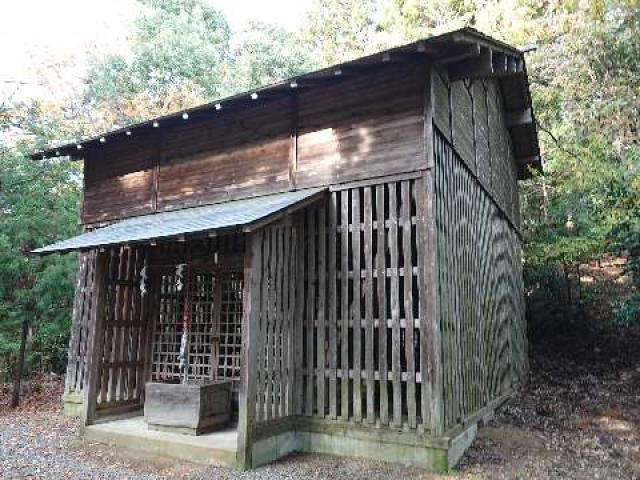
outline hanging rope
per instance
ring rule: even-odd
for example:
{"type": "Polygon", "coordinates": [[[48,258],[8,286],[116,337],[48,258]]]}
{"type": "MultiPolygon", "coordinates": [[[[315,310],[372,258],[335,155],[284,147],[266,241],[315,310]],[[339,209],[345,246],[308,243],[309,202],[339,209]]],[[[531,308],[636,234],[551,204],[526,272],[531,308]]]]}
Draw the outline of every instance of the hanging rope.
{"type": "Polygon", "coordinates": [[[186,281],[184,282],[183,299],[183,313],[182,317],[183,323],[183,327],[179,359],[179,363],[183,374],[182,383],[186,383],[188,378],[188,340],[192,322],[191,313],[192,279],[192,261],[190,249],[191,248],[187,247],[186,272],[186,281]]]}

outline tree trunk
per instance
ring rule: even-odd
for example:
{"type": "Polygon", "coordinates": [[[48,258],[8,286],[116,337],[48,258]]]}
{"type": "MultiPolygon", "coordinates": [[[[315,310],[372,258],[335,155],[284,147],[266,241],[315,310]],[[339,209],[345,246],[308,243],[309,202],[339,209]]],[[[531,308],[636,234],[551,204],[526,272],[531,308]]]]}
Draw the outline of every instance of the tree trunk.
{"type": "Polygon", "coordinates": [[[23,371],[25,356],[26,344],[28,333],[28,320],[25,318],[22,323],[21,341],[20,346],[19,353],[16,364],[15,376],[12,397],[10,405],[12,409],[19,406],[20,400],[21,383],[23,371]]]}

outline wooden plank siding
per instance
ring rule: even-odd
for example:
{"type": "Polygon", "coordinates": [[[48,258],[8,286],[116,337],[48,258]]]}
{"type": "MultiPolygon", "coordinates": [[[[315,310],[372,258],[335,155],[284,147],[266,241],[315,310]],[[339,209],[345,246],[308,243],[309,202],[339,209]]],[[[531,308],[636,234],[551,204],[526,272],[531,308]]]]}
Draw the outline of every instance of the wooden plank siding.
{"type": "Polygon", "coordinates": [[[512,392],[514,387],[522,381],[527,370],[526,341],[521,259],[518,234],[505,214],[484,188],[442,133],[435,128],[434,144],[435,160],[435,193],[439,283],[440,322],[442,334],[445,429],[461,424],[484,407],[512,392]]]}
{"type": "Polygon", "coordinates": [[[517,186],[517,166],[514,159],[511,138],[504,120],[504,102],[498,79],[458,80],[454,82],[449,82],[446,72],[432,68],[431,78],[433,87],[433,122],[443,137],[449,141],[465,165],[481,183],[512,224],[519,230],[519,200],[517,186]]]}
{"type": "Polygon", "coordinates": [[[87,152],[87,158],[84,169],[84,183],[82,213],[82,222],[88,224],[153,212],[152,196],[154,181],[154,171],[157,160],[157,144],[160,137],[156,134],[146,134],[130,138],[126,141],[105,145],[87,152]]]}
{"type": "Polygon", "coordinates": [[[258,100],[249,109],[216,111],[207,119],[187,121],[183,124],[141,135],[132,135],[117,143],[106,143],[87,150],[85,166],[85,189],[81,222],[91,225],[142,214],[321,185],[326,185],[412,171],[425,167],[423,134],[424,130],[423,99],[427,68],[424,63],[381,67],[365,75],[344,75],[327,84],[308,90],[300,88],[281,98],[258,100]]]}

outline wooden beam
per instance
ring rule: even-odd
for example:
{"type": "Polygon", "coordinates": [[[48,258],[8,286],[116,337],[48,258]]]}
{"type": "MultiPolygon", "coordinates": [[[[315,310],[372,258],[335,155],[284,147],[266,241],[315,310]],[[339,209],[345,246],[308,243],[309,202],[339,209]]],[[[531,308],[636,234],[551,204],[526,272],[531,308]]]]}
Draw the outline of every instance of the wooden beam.
{"type": "Polygon", "coordinates": [[[533,114],[531,108],[525,108],[527,109],[506,111],[505,114],[505,120],[507,127],[514,127],[512,126],[531,124],[533,123],[533,114]]]}
{"type": "Polygon", "coordinates": [[[259,307],[259,290],[261,282],[261,253],[263,230],[246,236],[246,241],[243,274],[243,300],[241,356],[240,371],[237,463],[238,467],[244,469],[252,468],[252,457],[251,453],[255,426],[256,390],[256,380],[255,373],[257,366],[257,351],[259,307]]]}
{"type": "Polygon", "coordinates": [[[92,306],[88,326],[86,378],[86,382],[83,389],[83,404],[81,418],[82,428],[95,422],[97,402],[98,385],[101,368],[101,359],[103,346],[105,310],[109,256],[108,252],[96,253],[91,298],[92,306]]]}
{"type": "Polygon", "coordinates": [[[447,65],[451,64],[472,58],[480,55],[480,46],[476,44],[465,45],[465,46],[457,51],[453,50],[448,46],[447,51],[440,55],[436,62],[437,64],[442,65],[447,65]]]}
{"type": "Polygon", "coordinates": [[[495,52],[494,50],[492,57],[492,62],[495,75],[506,74],[508,70],[507,67],[507,57],[504,53],[500,52],[495,52]]]}
{"type": "Polygon", "coordinates": [[[450,81],[452,82],[463,79],[484,78],[488,77],[494,74],[492,58],[493,53],[491,49],[485,47],[481,47],[479,53],[479,54],[471,58],[453,63],[449,65],[448,69],[450,81]]]}
{"type": "Polygon", "coordinates": [[[424,128],[423,135],[424,157],[426,167],[431,169],[434,165],[433,142],[433,128],[434,106],[434,100],[432,76],[437,74],[434,68],[430,66],[426,72],[425,84],[423,102],[423,116],[424,128]]]}

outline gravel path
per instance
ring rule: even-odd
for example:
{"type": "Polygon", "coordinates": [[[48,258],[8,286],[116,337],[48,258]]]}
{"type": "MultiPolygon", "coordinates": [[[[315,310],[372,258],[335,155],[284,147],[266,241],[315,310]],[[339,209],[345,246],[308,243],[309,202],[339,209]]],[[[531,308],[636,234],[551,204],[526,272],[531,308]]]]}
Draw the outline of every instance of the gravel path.
{"type": "Polygon", "coordinates": [[[272,480],[319,479],[372,480],[394,478],[419,478],[427,480],[445,478],[428,474],[424,470],[379,462],[348,459],[317,455],[294,455],[273,464],[249,472],[239,472],[227,468],[211,466],[205,467],[165,458],[145,455],[97,444],[84,445],[77,436],[76,422],[65,419],[59,411],[49,411],[42,413],[31,412],[28,419],[0,415],[0,478],[5,479],[108,479],[157,479],[161,478],[202,480],[207,479],[242,479],[249,480],[268,479],[272,480]]]}

